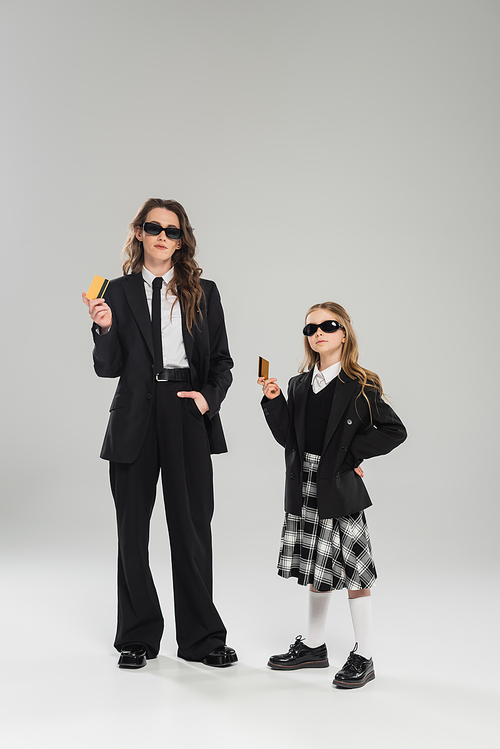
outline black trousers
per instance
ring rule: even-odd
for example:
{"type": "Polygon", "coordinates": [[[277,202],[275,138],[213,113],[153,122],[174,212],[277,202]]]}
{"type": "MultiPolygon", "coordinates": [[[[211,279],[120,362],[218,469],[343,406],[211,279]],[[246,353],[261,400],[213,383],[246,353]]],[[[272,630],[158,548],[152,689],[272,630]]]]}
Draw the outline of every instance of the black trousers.
{"type": "Polygon", "coordinates": [[[146,437],[138,458],[131,464],[110,462],[110,480],[117,513],[118,535],[118,618],[115,647],[119,650],[127,644],[140,643],[146,646],[148,659],[158,655],[164,622],[149,564],[148,548],[150,520],[155,500],[158,477],[161,469],[163,491],[171,550],[176,630],[179,656],[189,660],[201,660],[216,647],[226,644],[226,629],[212,601],[212,553],[210,524],[213,512],[213,493],[212,466],[204,419],[193,400],[177,397],[177,391],[191,389],[190,383],[184,382],[155,382],[154,403],[146,437]]]}

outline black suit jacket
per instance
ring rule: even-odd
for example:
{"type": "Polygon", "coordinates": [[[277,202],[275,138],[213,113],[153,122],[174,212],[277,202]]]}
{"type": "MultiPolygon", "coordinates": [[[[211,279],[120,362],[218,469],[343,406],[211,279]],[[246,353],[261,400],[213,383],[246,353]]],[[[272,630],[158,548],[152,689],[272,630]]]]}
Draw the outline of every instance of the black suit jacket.
{"type": "MultiPolygon", "coordinates": [[[[360,512],[372,504],[362,479],[352,470],[366,458],[388,453],[407,438],[406,430],[398,416],[373,388],[365,388],[371,407],[361,393],[361,386],[358,381],[350,378],[341,369],[338,379],[329,416],[317,478],[317,501],[320,518],[335,518],[360,512]]],[[[285,510],[300,517],[302,504],[302,466],[304,450],[306,407],[308,392],[311,385],[313,370],[290,379],[288,390],[288,403],[282,394],[273,400],[263,398],[262,405],[267,422],[275,438],[285,449],[286,472],[285,493],[285,510]]]]}
{"type": "MultiPolygon", "coordinates": [[[[152,325],[145,294],[143,278],[141,272],[111,280],[104,297],[112,312],[112,325],[107,335],[99,335],[97,325],[92,326],[95,347],[93,354],[95,371],[100,377],[120,378],[110,409],[110,417],[101,453],[101,458],[115,462],[132,463],[138,455],[144,440],[152,408],[154,375],[152,325]]],[[[203,394],[210,408],[204,417],[212,453],[226,453],[227,449],[219,414],[220,406],[232,381],[231,368],[233,364],[229,352],[222,307],[215,282],[200,279],[204,295],[196,316],[198,325],[193,325],[191,335],[187,329],[184,312],[181,304],[183,338],[190,369],[192,387],[203,394]]]]}

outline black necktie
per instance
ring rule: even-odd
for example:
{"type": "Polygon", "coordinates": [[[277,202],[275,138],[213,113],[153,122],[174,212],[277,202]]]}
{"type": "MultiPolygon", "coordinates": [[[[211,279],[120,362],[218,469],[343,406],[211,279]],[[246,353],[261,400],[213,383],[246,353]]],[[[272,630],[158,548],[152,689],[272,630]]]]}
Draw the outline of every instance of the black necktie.
{"type": "Polygon", "coordinates": [[[153,289],[152,310],[152,320],[153,342],[154,356],[155,374],[157,374],[163,370],[162,336],[161,329],[161,290],[163,281],[162,277],[156,277],[153,281],[152,285],[153,289]]]}

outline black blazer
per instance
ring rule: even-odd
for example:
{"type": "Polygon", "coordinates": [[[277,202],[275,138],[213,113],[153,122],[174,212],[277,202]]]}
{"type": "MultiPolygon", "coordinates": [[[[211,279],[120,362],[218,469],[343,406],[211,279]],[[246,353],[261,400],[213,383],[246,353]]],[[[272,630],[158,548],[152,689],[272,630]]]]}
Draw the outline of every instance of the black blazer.
{"type": "MultiPolygon", "coordinates": [[[[115,462],[132,463],[138,455],[144,440],[152,408],[154,373],[154,361],[151,319],[147,303],[141,272],[111,280],[104,297],[112,312],[112,325],[107,335],[99,335],[97,325],[92,328],[95,346],[93,353],[95,371],[100,377],[120,378],[110,409],[110,416],[101,452],[101,458],[115,462]]],[[[232,381],[231,368],[233,364],[229,351],[222,308],[218,291],[214,282],[200,279],[204,294],[197,316],[198,327],[193,325],[191,335],[187,330],[184,312],[181,305],[183,338],[190,369],[192,388],[204,394],[210,409],[204,416],[212,454],[227,451],[219,413],[220,406],[232,381]]]]}
{"type": "MultiPolygon", "coordinates": [[[[406,430],[398,416],[373,388],[365,388],[370,402],[371,413],[358,381],[350,378],[341,369],[337,382],[327,426],[317,478],[317,501],[320,518],[335,518],[360,512],[372,504],[362,479],[353,470],[363,459],[388,453],[405,440],[407,435],[406,430]]],[[[304,451],[306,409],[308,391],[311,386],[313,370],[290,379],[288,390],[288,404],[282,394],[273,400],[262,398],[262,406],[267,422],[275,438],[285,449],[286,474],[285,489],[285,511],[301,516],[302,498],[302,466],[304,451]]]]}

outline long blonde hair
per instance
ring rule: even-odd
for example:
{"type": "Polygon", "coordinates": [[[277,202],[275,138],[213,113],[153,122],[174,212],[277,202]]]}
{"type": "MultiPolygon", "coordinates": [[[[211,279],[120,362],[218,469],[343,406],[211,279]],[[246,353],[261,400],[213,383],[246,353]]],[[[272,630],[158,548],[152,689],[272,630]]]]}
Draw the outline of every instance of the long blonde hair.
{"type": "Polygon", "coordinates": [[[196,241],[193,230],[186,212],[182,205],[174,200],[166,200],[158,198],[149,198],[140,208],[137,214],[129,226],[127,238],[122,251],[122,267],[123,275],[141,273],[144,262],[144,252],[142,242],[137,239],[135,232],[137,227],[141,227],[147,219],[148,212],[155,208],[164,208],[176,214],[183,232],[180,249],[176,250],[172,257],[172,263],[174,270],[173,278],[169,285],[168,291],[174,294],[182,301],[188,329],[191,333],[192,326],[196,321],[196,311],[198,311],[203,294],[203,290],[200,283],[200,278],[202,271],[195,259],[196,249],[196,241]]]}
{"type": "MultiPolygon", "coordinates": [[[[361,394],[368,400],[365,390],[366,386],[374,389],[384,396],[381,379],[376,373],[362,367],[358,363],[359,351],[356,336],[349,315],[341,305],[331,302],[325,302],[311,306],[306,314],[305,321],[311,312],[318,309],[324,309],[331,313],[339,324],[344,328],[345,340],[343,344],[341,356],[341,368],[350,378],[358,380],[361,385],[361,394]]],[[[305,355],[298,372],[310,371],[320,359],[319,353],[313,351],[309,344],[308,338],[304,335],[304,343],[305,355]]]]}

